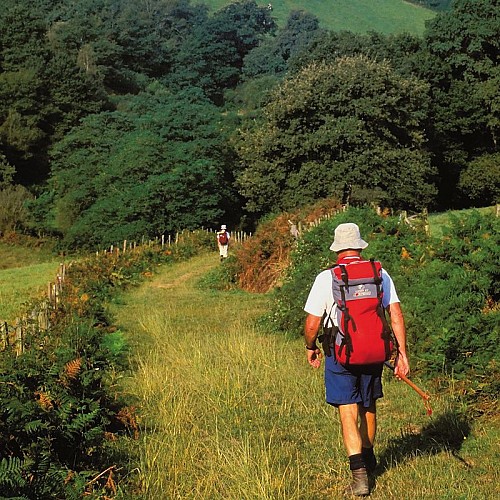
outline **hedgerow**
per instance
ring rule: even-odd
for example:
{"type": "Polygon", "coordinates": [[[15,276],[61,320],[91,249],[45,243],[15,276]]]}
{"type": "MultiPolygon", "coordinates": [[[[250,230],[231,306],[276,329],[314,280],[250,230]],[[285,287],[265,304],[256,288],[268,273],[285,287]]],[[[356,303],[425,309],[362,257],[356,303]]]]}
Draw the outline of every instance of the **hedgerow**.
{"type": "Polygon", "coordinates": [[[109,445],[123,435],[136,437],[138,428],[132,403],[119,392],[118,378],[127,368],[127,346],[123,335],[113,323],[105,305],[117,292],[135,284],[153,274],[157,265],[185,259],[214,244],[210,236],[201,231],[184,235],[183,242],[166,248],[158,246],[145,247],[121,255],[111,254],[83,259],[70,265],[60,305],[52,314],[50,330],[44,331],[34,328],[24,339],[24,353],[18,356],[10,346],[0,354],[0,496],[30,499],[53,498],[109,498],[116,495],[120,480],[127,474],[126,465],[129,461],[119,456],[118,447],[109,445]]]}
{"type": "Polygon", "coordinates": [[[251,292],[267,292],[279,284],[290,263],[290,253],[295,246],[296,240],[291,232],[292,223],[297,228],[308,227],[312,223],[341,209],[340,203],[332,198],[321,200],[312,205],[303,207],[292,212],[284,212],[277,215],[270,215],[261,221],[253,237],[245,241],[240,245],[235,247],[231,246],[231,255],[223,265],[209,273],[203,280],[203,284],[216,289],[225,290],[233,288],[238,288],[251,292]]]}

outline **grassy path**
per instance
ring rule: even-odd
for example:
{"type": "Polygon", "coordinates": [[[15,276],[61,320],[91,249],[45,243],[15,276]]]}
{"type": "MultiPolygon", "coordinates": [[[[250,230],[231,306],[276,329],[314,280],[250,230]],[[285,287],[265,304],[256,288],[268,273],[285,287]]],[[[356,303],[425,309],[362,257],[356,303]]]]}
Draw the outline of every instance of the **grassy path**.
{"type": "MultiPolygon", "coordinates": [[[[152,280],[130,293],[114,309],[118,324],[125,330],[133,347],[133,374],[125,383],[126,390],[136,399],[140,414],[141,438],[131,444],[141,491],[140,499],[338,499],[349,477],[336,412],[324,403],[321,371],[313,371],[306,364],[301,340],[289,340],[259,332],[253,322],[266,308],[266,297],[238,292],[215,292],[198,289],[197,280],[209,269],[219,264],[217,255],[197,257],[188,262],[165,268],[152,280]]],[[[429,420],[420,401],[409,388],[388,378],[385,387],[386,396],[379,405],[381,423],[377,450],[381,465],[372,499],[495,499],[500,477],[494,460],[498,458],[498,430],[476,423],[473,432],[469,424],[446,399],[434,398],[434,416],[429,420]]]]}

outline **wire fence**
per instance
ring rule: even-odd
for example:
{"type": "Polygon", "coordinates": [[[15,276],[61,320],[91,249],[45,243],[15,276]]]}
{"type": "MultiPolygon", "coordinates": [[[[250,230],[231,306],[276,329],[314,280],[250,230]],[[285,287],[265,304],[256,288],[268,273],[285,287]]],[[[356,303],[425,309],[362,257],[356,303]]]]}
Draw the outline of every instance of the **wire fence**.
{"type": "MultiPolygon", "coordinates": [[[[38,331],[48,331],[51,326],[51,319],[61,304],[65,280],[71,264],[61,263],[54,279],[48,283],[41,299],[36,301],[29,309],[14,320],[11,325],[8,321],[0,321],[0,352],[11,347],[18,357],[25,351],[25,339],[28,334],[38,331]]],[[[119,244],[112,245],[94,253],[98,257],[112,256],[116,258],[129,252],[140,251],[144,249],[157,247],[166,248],[181,244],[197,231],[181,231],[171,235],[162,235],[153,239],[141,238],[140,242],[125,240],[119,244]]],[[[242,243],[250,238],[252,234],[241,231],[235,231],[231,233],[231,242],[242,243]]],[[[212,229],[201,229],[208,233],[212,233],[215,246],[216,238],[216,231],[212,229]]]]}
{"type": "Polygon", "coordinates": [[[0,325],[0,350],[5,350],[9,347],[13,347],[17,355],[24,353],[24,341],[26,334],[37,331],[45,331],[50,328],[51,320],[51,315],[58,307],[60,303],[62,295],[64,281],[66,276],[67,265],[61,262],[54,280],[49,282],[45,293],[42,299],[36,302],[31,309],[24,313],[14,320],[13,324],[3,321],[0,325]]]}

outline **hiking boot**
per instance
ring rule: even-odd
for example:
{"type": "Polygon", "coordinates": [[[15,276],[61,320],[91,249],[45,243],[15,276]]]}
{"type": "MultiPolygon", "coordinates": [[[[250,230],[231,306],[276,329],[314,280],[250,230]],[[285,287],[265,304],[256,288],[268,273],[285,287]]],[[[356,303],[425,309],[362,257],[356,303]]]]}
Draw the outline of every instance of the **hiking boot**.
{"type": "Polygon", "coordinates": [[[352,471],[353,482],[345,489],[345,496],[368,496],[370,492],[369,486],[369,482],[366,468],[360,468],[352,471]]]}

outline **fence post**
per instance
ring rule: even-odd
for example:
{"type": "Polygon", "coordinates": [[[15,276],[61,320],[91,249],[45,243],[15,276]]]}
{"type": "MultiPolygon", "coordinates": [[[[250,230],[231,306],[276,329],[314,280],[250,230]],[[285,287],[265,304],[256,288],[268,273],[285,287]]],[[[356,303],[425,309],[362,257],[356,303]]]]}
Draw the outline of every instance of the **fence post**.
{"type": "Polygon", "coordinates": [[[8,339],[8,326],[7,322],[5,322],[1,325],[0,330],[1,334],[0,341],[1,342],[0,349],[3,351],[7,348],[9,344],[8,339]]]}
{"type": "Polygon", "coordinates": [[[15,340],[16,352],[17,356],[21,355],[22,354],[24,350],[23,341],[23,333],[22,320],[18,319],[16,323],[15,330],[15,340]]]}

